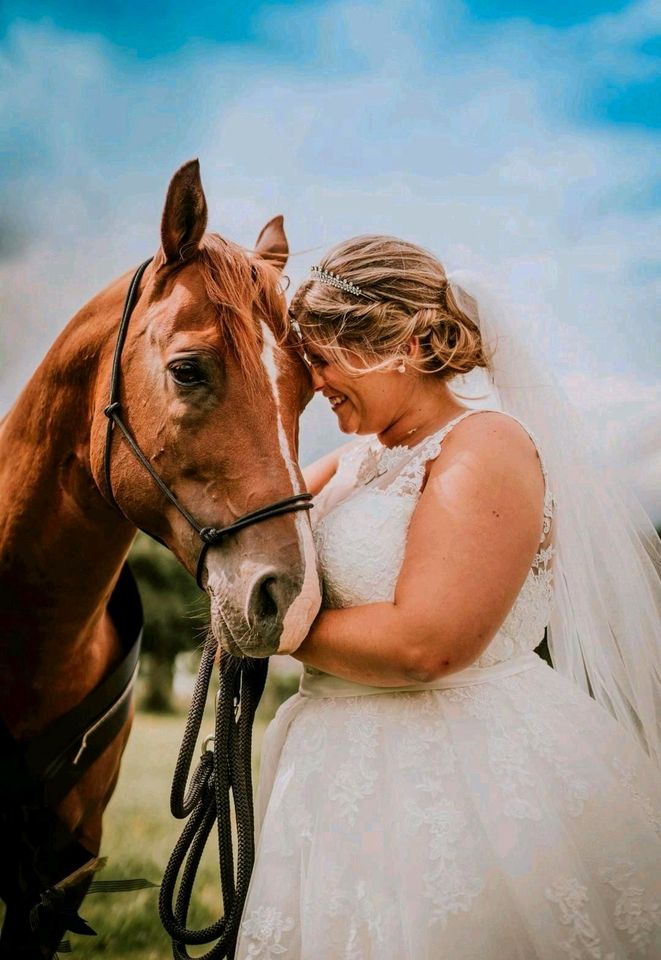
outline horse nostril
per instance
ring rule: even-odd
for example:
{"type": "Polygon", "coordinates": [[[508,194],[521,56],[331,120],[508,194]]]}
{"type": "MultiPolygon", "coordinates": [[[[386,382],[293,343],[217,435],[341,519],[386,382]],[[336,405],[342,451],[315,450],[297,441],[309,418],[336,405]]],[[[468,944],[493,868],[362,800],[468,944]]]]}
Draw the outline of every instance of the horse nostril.
{"type": "Polygon", "coordinates": [[[273,576],[267,576],[254,586],[251,602],[251,611],[255,619],[260,621],[273,619],[277,617],[279,611],[277,597],[277,579],[273,576]]]}

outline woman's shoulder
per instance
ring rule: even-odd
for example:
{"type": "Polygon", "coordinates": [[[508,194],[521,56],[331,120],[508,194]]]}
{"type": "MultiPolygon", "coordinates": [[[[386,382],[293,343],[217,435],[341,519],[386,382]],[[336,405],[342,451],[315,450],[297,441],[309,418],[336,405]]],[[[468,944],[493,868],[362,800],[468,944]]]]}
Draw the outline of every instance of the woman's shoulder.
{"type": "Polygon", "coordinates": [[[532,432],[525,423],[512,415],[497,409],[467,409],[427,439],[429,450],[438,453],[442,448],[447,450],[479,447],[483,452],[487,444],[490,454],[502,450],[513,455],[519,453],[529,457],[531,453],[541,454],[538,444],[532,432]]]}
{"type": "MultiPolygon", "coordinates": [[[[412,464],[437,460],[441,451],[452,451],[455,457],[467,451],[497,452],[498,448],[529,455],[539,448],[532,434],[521,421],[510,415],[494,409],[466,409],[440,428],[421,440],[412,447],[396,447],[386,451],[387,454],[399,454],[402,459],[412,464]]],[[[446,454],[441,460],[447,462],[450,456],[446,454]]]]}
{"type": "Polygon", "coordinates": [[[541,493],[545,500],[550,496],[546,467],[537,441],[528,427],[516,417],[497,409],[468,410],[449,425],[450,429],[442,430],[428,451],[429,478],[441,477],[460,467],[479,473],[485,483],[506,483],[514,496],[529,494],[535,496],[541,493]]]}

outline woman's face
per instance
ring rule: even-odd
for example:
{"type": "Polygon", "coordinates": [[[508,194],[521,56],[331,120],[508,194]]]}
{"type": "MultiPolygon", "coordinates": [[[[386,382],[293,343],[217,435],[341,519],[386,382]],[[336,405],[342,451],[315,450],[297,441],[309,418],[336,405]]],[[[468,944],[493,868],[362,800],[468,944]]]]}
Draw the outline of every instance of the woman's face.
{"type": "MultiPolygon", "coordinates": [[[[372,371],[350,376],[339,366],[313,348],[305,346],[305,355],[310,367],[314,388],[326,397],[337,418],[339,429],[346,434],[380,434],[402,415],[411,395],[411,384],[409,378],[394,370],[372,371]]],[[[350,358],[351,366],[368,366],[364,361],[352,354],[350,358]]]]}

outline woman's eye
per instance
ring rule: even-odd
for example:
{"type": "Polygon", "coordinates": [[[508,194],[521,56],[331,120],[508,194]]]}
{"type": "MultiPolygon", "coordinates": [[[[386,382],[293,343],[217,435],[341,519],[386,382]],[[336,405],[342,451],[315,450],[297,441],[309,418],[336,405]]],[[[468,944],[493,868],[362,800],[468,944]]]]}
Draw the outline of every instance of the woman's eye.
{"type": "Polygon", "coordinates": [[[205,382],[206,378],[203,370],[200,364],[195,361],[189,360],[179,360],[169,364],[168,368],[173,379],[178,385],[189,386],[196,385],[205,382]]]}
{"type": "Polygon", "coordinates": [[[313,355],[307,354],[305,356],[307,361],[310,366],[316,369],[321,368],[327,365],[327,361],[321,357],[313,355]]]}

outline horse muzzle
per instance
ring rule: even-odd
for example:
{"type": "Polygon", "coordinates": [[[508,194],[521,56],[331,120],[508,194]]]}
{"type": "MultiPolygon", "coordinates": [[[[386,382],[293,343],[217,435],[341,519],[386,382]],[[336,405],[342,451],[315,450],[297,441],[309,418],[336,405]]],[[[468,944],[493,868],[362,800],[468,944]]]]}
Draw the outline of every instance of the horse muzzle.
{"type": "Polygon", "coordinates": [[[211,599],[211,627],[216,640],[233,655],[259,658],[296,651],[307,634],[320,606],[321,598],[316,568],[312,578],[306,570],[301,576],[271,566],[264,566],[254,571],[243,587],[222,574],[218,576],[210,575],[208,586],[211,599]]]}

